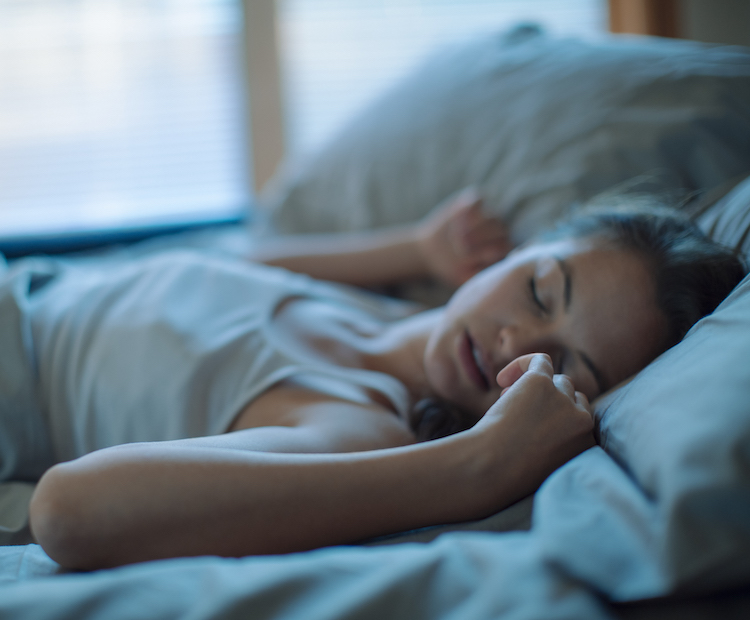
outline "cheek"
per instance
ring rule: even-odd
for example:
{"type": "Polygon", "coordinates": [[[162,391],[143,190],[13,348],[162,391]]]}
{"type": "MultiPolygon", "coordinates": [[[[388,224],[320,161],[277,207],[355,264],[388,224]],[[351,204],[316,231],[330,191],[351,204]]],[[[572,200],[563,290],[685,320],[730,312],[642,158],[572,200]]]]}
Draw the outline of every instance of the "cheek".
{"type": "Polygon", "coordinates": [[[476,420],[482,417],[500,396],[501,389],[495,385],[489,393],[479,394],[461,387],[461,379],[452,352],[455,342],[455,335],[447,332],[438,333],[433,332],[425,349],[424,360],[424,369],[428,384],[433,393],[438,397],[449,401],[476,420]]]}
{"type": "Polygon", "coordinates": [[[448,333],[439,328],[431,334],[425,349],[423,364],[427,379],[431,389],[443,397],[443,387],[452,383],[455,379],[449,361],[447,344],[448,340],[448,333]]]}
{"type": "Polygon", "coordinates": [[[431,337],[425,350],[424,363],[424,371],[429,388],[434,395],[451,402],[463,408],[466,403],[466,399],[475,396],[467,391],[456,358],[457,342],[460,338],[454,330],[447,330],[431,337]]]}
{"type": "Polygon", "coordinates": [[[479,274],[466,283],[455,295],[448,307],[449,311],[455,316],[469,316],[478,317],[495,315],[509,305],[514,303],[527,288],[527,283],[533,271],[525,265],[509,264],[500,264],[490,268],[479,274]]]}
{"type": "Polygon", "coordinates": [[[455,293],[447,305],[448,313],[456,316],[472,312],[477,306],[481,306],[487,299],[493,297],[507,275],[508,267],[503,264],[507,261],[501,261],[477,274],[461,286],[455,293]]]}

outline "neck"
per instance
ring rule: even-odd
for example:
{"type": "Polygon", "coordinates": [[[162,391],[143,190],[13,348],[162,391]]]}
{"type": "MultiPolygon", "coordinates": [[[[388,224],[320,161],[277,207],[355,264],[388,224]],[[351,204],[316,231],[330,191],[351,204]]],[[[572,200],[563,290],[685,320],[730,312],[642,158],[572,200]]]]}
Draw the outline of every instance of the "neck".
{"type": "Polygon", "coordinates": [[[443,309],[439,308],[420,313],[391,324],[373,340],[364,360],[366,368],[391,375],[402,382],[415,400],[432,395],[424,369],[424,353],[430,335],[436,323],[442,315],[443,309]]]}

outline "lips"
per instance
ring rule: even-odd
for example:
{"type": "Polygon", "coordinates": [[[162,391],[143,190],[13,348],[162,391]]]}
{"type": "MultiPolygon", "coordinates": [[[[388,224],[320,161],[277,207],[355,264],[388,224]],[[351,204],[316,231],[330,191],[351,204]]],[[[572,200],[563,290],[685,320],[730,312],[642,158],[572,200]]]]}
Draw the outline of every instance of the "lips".
{"type": "Polygon", "coordinates": [[[483,371],[480,352],[467,331],[465,331],[459,344],[459,356],[461,364],[467,376],[477,387],[483,391],[489,391],[490,385],[486,375],[483,371]]]}

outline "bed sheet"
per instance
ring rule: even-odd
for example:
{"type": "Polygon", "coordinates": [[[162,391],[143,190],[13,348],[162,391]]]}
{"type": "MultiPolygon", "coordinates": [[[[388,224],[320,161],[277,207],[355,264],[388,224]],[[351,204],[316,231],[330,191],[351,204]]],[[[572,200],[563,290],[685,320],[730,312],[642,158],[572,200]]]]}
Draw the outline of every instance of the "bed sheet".
{"type": "Polygon", "coordinates": [[[207,557],[160,561],[89,573],[65,573],[35,545],[0,548],[0,618],[52,618],[85,620],[180,617],[202,620],[232,618],[331,620],[350,618],[429,619],[551,618],[589,619],[610,618],[745,618],[750,605],[750,591],[724,600],[649,602],[639,605],[616,606],[606,600],[591,579],[582,578],[580,569],[648,592],[662,582],[652,546],[655,520],[633,482],[601,448],[594,447],[568,463],[549,478],[537,493],[533,527],[527,532],[485,533],[448,533],[427,544],[408,543],[371,547],[339,547],[282,556],[230,559],[207,557]]]}
{"type": "MultiPolygon", "coordinates": [[[[0,618],[73,618],[87,620],[155,617],[300,619],[387,618],[454,620],[501,618],[746,618],[750,609],[750,593],[745,592],[720,604],[714,598],[746,574],[744,563],[731,581],[713,583],[710,559],[694,553],[696,581],[685,580],[683,554],[695,551],[693,536],[667,537],[663,528],[667,527],[664,499],[644,492],[636,478],[638,461],[632,461],[630,470],[611,458],[601,447],[594,447],[567,463],[547,480],[533,499],[532,528],[526,532],[444,534],[428,544],[407,543],[372,547],[338,547],[294,555],[239,559],[197,558],[153,562],[98,572],[64,574],[36,545],[0,548],[0,618]],[[713,593],[701,607],[692,600],[638,605],[611,603],[660,596],[677,585],[685,597],[696,586],[713,593]],[[668,550],[658,541],[670,541],[668,550]]],[[[746,351],[747,306],[750,302],[750,278],[718,317],[704,322],[705,344],[698,335],[688,344],[701,359],[706,358],[705,345],[714,350],[711,329],[737,346],[731,351],[718,346],[727,364],[746,351]]],[[[690,531],[716,534],[735,515],[736,547],[741,550],[747,526],[745,460],[731,461],[739,470],[736,492],[721,504],[716,525],[690,531]]],[[[695,414],[700,422],[720,424],[729,413],[716,411],[708,418],[703,407],[695,414]]],[[[124,256],[164,248],[164,241],[154,241],[150,246],[124,249],[124,256]]],[[[736,390],[747,385],[746,365],[737,369],[736,390]]],[[[708,457],[691,465],[695,480],[703,480],[700,468],[708,457]]],[[[746,397],[736,398],[734,416],[745,412],[746,397]]],[[[438,530],[422,530],[408,535],[433,539],[438,530]]],[[[726,491],[722,481],[706,488],[713,494],[726,491]]],[[[682,408],[675,413],[683,424],[689,419],[682,408]]],[[[725,375],[719,356],[711,362],[725,375]]],[[[658,408],[647,415],[658,419],[664,413],[658,408]]],[[[670,401],[677,397],[667,392],[660,396],[670,401]]],[[[624,419],[636,415],[623,407],[624,419]]],[[[737,447],[746,446],[738,432],[737,447]]],[[[699,516],[708,514],[703,504],[699,516]]],[[[404,538],[376,542],[401,542],[404,538]]]]}
{"type": "MultiPolygon", "coordinates": [[[[89,573],[65,573],[35,545],[0,548],[0,618],[74,620],[123,620],[131,618],[189,618],[193,620],[218,620],[242,618],[285,620],[374,620],[559,619],[694,620],[720,617],[727,620],[746,618],[750,603],[750,590],[694,600],[659,600],[623,605],[612,604],[565,567],[570,560],[563,551],[610,571],[606,563],[646,554],[632,528],[640,518],[622,510],[622,501],[632,490],[632,485],[597,447],[572,462],[542,488],[544,508],[537,514],[537,527],[527,532],[489,533],[448,533],[427,544],[407,543],[381,547],[337,547],[290,555],[233,559],[205,557],[157,561],[89,573]],[[605,483],[609,500],[586,509],[597,492],[605,483]],[[589,478],[582,492],[570,486],[571,480],[589,478]],[[582,522],[590,545],[581,545],[582,522]],[[611,510],[616,510],[620,520],[612,519],[611,510]]],[[[618,570],[650,575],[638,562],[622,562],[618,570]]]]}
{"type": "Polygon", "coordinates": [[[409,544],[379,548],[333,548],[294,555],[239,559],[199,558],[152,562],[93,573],[44,576],[44,561],[33,546],[15,556],[20,579],[0,583],[0,617],[68,620],[123,620],[127,618],[190,618],[194,620],[241,618],[288,620],[330,620],[349,618],[380,620],[519,618],[614,618],[599,598],[570,579],[558,575],[541,561],[540,548],[529,534],[490,535],[492,534],[450,534],[429,545],[409,544]]]}

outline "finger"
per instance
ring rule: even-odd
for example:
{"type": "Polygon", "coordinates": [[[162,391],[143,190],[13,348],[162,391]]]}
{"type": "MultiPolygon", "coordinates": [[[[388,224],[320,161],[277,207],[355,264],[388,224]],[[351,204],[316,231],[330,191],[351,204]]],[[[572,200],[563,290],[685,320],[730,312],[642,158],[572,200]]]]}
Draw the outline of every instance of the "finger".
{"type": "Polygon", "coordinates": [[[495,244],[509,239],[509,232],[505,225],[494,219],[484,218],[484,220],[478,224],[472,232],[475,236],[475,241],[479,244],[495,244]]]}
{"type": "Polygon", "coordinates": [[[477,246],[473,238],[478,219],[481,219],[481,201],[478,202],[468,195],[469,200],[465,202],[460,198],[450,206],[448,213],[449,217],[447,222],[449,233],[449,237],[452,248],[455,254],[460,257],[465,257],[470,256],[477,246]]]}
{"type": "Polygon", "coordinates": [[[481,198],[477,198],[471,205],[472,224],[476,227],[480,227],[492,231],[506,231],[507,227],[503,220],[495,214],[484,209],[484,202],[481,198]]]}
{"type": "Polygon", "coordinates": [[[575,391],[575,403],[578,408],[584,410],[589,413],[593,417],[593,412],[589,401],[585,394],[579,391],[575,391]]]}
{"type": "Polygon", "coordinates": [[[465,215],[467,226],[467,232],[478,235],[484,235],[490,238],[500,236],[505,236],[507,233],[507,226],[499,219],[493,215],[485,213],[483,209],[483,203],[481,199],[469,206],[465,215]]]}
{"type": "Polygon", "coordinates": [[[543,353],[531,354],[531,358],[529,362],[527,372],[533,372],[545,375],[552,379],[554,375],[554,369],[551,357],[547,354],[543,353]]]}
{"type": "Polygon", "coordinates": [[[466,202],[481,202],[482,196],[478,188],[474,185],[470,185],[463,188],[459,193],[459,197],[466,202]]]}
{"type": "Polygon", "coordinates": [[[483,248],[475,259],[475,267],[480,270],[489,266],[506,257],[510,250],[510,245],[507,243],[500,243],[489,247],[483,248]]]}
{"type": "Polygon", "coordinates": [[[517,358],[507,365],[497,374],[496,379],[499,386],[503,388],[507,388],[514,384],[522,375],[529,371],[537,372],[546,375],[551,379],[554,375],[554,371],[550,357],[546,354],[536,353],[538,354],[528,354],[517,358]]]}
{"type": "Polygon", "coordinates": [[[475,254],[483,251],[488,248],[501,247],[505,247],[508,243],[509,239],[505,231],[494,230],[486,225],[479,225],[470,230],[464,230],[460,232],[460,239],[462,244],[471,252],[475,254]]]}
{"type": "Polygon", "coordinates": [[[561,374],[556,374],[553,378],[553,382],[557,390],[569,397],[572,402],[576,403],[576,392],[572,380],[567,375],[561,374]]]}
{"type": "Polygon", "coordinates": [[[507,255],[499,250],[489,250],[477,257],[464,258],[462,268],[471,273],[472,276],[496,263],[507,255]]]}
{"type": "Polygon", "coordinates": [[[468,187],[459,192],[451,201],[449,209],[455,213],[460,213],[469,215],[481,214],[482,198],[476,189],[472,187],[468,187]]]}
{"type": "Polygon", "coordinates": [[[467,228],[467,223],[464,222],[472,211],[477,210],[477,202],[481,203],[481,199],[476,191],[472,188],[466,188],[448,197],[431,211],[425,219],[431,227],[440,227],[447,226],[461,232],[467,228]]]}
{"type": "Polygon", "coordinates": [[[461,231],[456,230],[460,237],[460,242],[465,248],[467,252],[476,256],[487,250],[493,250],[502,249],[506,254],[510,247],[510,239],[507,231],[502,225],[498,225],[495,221],[489,221],[485,220],[472,223],[469,227],[463,226],[461,231]]]}

